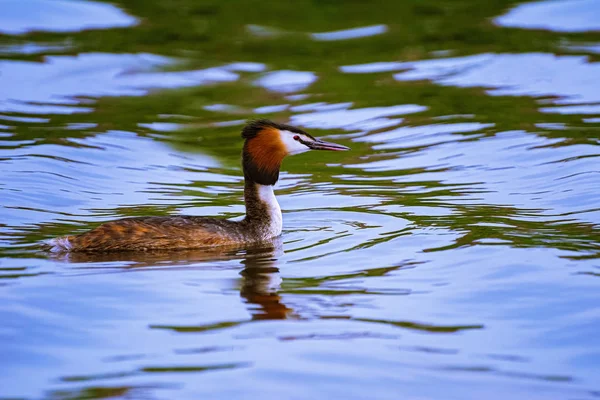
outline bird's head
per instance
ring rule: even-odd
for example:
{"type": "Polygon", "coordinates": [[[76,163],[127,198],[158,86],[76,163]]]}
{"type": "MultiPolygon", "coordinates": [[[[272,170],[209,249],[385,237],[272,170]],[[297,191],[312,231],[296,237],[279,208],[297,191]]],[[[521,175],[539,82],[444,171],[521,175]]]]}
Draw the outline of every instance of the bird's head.
{"type": "Polygon", "coordinates": [[[306,132],[298,128],[283,124],[279,124],[269,120],[262,119],[249,122],[242,130],[242,136],[245,140],[242,156],[245,178],[264,185],[274,185],[278,179],[281,163],[284,157],[305,152],[311,150],[319,150],[342,151],[349,150],[348,147],[315,138],[306,132]]]}

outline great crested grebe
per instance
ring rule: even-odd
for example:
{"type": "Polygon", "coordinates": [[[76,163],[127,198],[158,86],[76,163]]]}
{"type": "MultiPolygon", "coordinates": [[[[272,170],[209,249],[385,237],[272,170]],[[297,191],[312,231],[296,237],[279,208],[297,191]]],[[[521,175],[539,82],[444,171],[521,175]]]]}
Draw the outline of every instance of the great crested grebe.
{"type": "Polygon", "coordinates": [[[90,231],[81,234],[56,238],[46,242],[47,248],[53,252],[101,252],[167,250],[190,249],[243,244],[266,241],[280,235],[282,231],[282,216],[280,207],[274,195],[273,186],[278,180],[281,163],[285,156],[297,154],[310,150],[328,150],[337,151],[350,150],[347,147],[317,139],[301,129],[263,119],[249,122],[242,130],[242,136],[245,140],[242,153],[242,165],[245,179],[244,196],[246,211],[245,218],[239,221],[196,216],[140,217],[122,219],[105,223],[90,231]]]}

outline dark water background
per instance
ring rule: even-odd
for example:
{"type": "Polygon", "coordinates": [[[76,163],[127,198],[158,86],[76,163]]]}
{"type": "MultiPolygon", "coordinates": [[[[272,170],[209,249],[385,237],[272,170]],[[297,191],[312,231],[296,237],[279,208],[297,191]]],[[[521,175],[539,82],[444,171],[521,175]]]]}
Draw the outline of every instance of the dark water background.
{"type": "Polygon", "coordinates": [[[0,17],[0,398],[34,399],[333,399],[599,399],[600,393],[600,2],[596,0],[560,0],[521,4],[509,0],[313,1],[252,1],[134,0],[109,3],[57,0],[1,0],[0,17]],[[284,214],[284,236],[270,248],[157,255],[53,258],[36,250],[40,240],[88,229],[101,222],[127,216],[185,214],[237,217],[243,213],[239,157],[241,124],[257,115],[288,122],[353,148],[350,153],[306,154],[286,160],[276,192],[284,214]]]}

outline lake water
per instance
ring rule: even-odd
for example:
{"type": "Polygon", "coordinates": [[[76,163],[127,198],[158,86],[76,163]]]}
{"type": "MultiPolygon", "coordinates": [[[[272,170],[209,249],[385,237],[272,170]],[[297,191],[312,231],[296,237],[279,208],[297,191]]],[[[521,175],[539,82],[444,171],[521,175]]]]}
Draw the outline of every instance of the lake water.
{"type": "Polygon", "coordinates": [[[600,399],[600,2],[593,0],[557,0],[520,4],[511,1],[429,0],[358,2],[195,1],[189,0],[94,2],[60,0],[5,0],[0,3],[0,365],[0,399],[257,399],[600,399]],[[245,121],[258,116],[289,123],[353,149],[343,153],[309,153],[286,159],[276,192],[284,215],[284,234],[271,247],[155,254],[49,256],[38,249],[39,241],[92,228],[101,222],[129,216],[183,214],[237,217],[243,214],[239,132],[245,121]]]}

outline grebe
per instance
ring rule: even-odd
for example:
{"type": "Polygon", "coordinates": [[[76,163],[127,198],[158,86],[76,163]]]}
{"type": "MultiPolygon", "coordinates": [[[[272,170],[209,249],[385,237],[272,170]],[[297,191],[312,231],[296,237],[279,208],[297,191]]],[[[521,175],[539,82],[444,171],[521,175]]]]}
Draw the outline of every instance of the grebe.
{"type": "Polygon", "coordinates": [[[246,212],[245,218],[239,221],[195,216],[142,217],[126,218],[105,223],[90,231],[81,234],[55,238],[46,242],[47,249],[53,252],[104,252],[127,251],[179,250],[264,242],[280,235],[282,231],[282,216],[280,207],[274,195],[273,186],[278,180],[281,163],[285,156],[302,153],[309,150],[325,150],[340,151],[349,150],[348,147],[317,139],[301,129],[291,126],[262,119],[249,122],[242,130],[241,136],[245,139],[242,154],[242,164],[245,182],[244,193],[246,212]]]}

